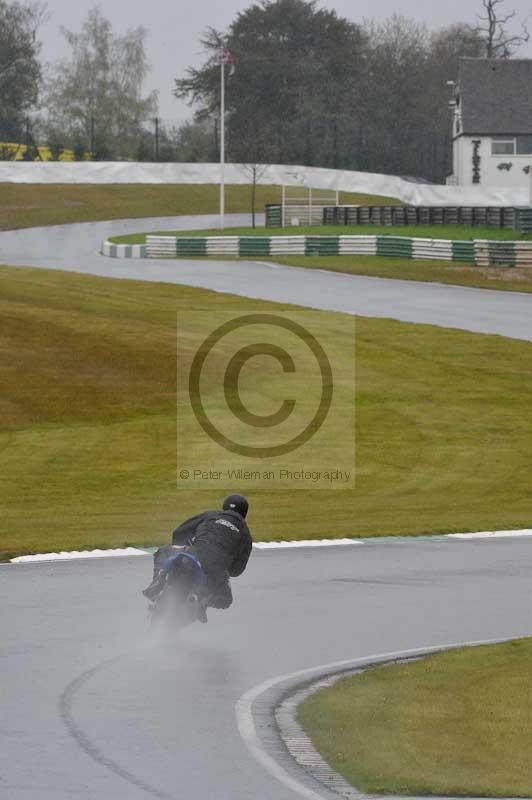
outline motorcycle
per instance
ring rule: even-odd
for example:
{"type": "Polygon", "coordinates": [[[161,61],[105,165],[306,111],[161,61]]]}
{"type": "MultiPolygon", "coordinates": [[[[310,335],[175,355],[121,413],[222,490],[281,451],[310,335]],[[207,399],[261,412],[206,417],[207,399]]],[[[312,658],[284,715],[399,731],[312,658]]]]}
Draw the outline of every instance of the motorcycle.
{"type": "MultiPolygon", "coordinates": [[[[150,598],[149,614],[151,624],[164,624],[175,630],[185,627],[197,621],[206,621],[205,611],[202,605],[206,590],[207,578],[197,557],[183,549],[179,548],[179,551],[166,558],[162,565],[159,581],[160,587],[156,595],[150,598]]],[[[172,550],[178,550],[176,546],[172,550]]]]}

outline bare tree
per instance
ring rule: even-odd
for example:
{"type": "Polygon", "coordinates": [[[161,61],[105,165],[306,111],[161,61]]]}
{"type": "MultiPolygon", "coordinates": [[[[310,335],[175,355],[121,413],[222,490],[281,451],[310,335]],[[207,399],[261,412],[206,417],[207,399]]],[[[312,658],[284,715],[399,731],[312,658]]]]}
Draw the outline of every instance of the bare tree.
{"type": "Polygon", "coordinates": [[[530,34],[527,27],[527,19],[521,22],[521,33],[512,34],[507,27],[516,16],[515,10],[505,14],[501,7],[507,0],[482,0],[482,5],[486,15],[477,15],[477,25],[472,29],[482,36],[485,42],[486,58],[509,58],[524,44],[530,40],[530,34]]]}
{"type": "Polygon", "coordinates": [[[268,165],[255,163],[250,163],[248,164],[242,164],[241,168],[244,174],[249,178],[252,189],[251,196],[252,229],[256,229],[256,187],[268,169],[268,165]]]}

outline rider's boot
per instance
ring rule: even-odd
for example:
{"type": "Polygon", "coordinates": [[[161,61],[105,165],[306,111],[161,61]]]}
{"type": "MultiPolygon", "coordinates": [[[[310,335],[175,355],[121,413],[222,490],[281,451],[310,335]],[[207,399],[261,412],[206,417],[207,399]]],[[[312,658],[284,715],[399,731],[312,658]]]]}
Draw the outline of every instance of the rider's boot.
{"type": "Polygon", "coordinates": [[[154,574],[151,584],[147,588],[142,591],[142,593],[145,597],[151,601],[157,596],[163,587],[165,582],[166,576],[165,570],[159,568],[154,574]]]}
{"type": "Polygon", "coordinates": [[[208,622],[208,620],[206,612],[207,602],[206,598],[202,597],[195,593],[191,593],[188,597],[189,608],[190,610],[191,619],[196,620],[204,624],[208,622]]]}
{"type": "Polygon", "coordinates": [[[207,613],[206,611],[207,607],[207,598],[200,598],[199,600],[197,614],[197,618],[200,623],[205,624],[208,622],[207,613]]]}

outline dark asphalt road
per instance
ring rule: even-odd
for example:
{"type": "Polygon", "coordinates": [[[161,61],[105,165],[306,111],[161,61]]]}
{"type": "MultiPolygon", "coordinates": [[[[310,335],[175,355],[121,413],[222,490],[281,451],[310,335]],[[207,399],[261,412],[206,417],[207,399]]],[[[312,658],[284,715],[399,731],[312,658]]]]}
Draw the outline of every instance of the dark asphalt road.
{"type": "MultiPolygon", "coordinates": [[[[530,634],[532,541],[515,539],[504,541],[441,541],[377,542],[356,547],[255,553],[246,574],[235,583],[236,606],[228,612],[212,612],[210,625],[192,627],[174,641],[154,640],[147,629],[143,598],[138,594],[150,575],[150,560],[141,558],[0,567],[0,665],[0,797],[12,800],[140,800],[145,797],[232,800],[292,800],[296,796],[255,763],[238,736],[234,707],[239,697],[254,685],[277,675],[338,660],[418,647],[530,634]]],[[[176,220],[139,221],[0,233],[0,262],[114,276],[178,282],[358,314],[440,324],[532,340],[532,296],[363,278],[231,262],[144,262],[103,260],[96,252],[102,239],[111,232],[177,227],[176,220]]],[[[205,227],[215,220],[179,219],[180,226],[205,227]]]]}
{"type": "Polygon", "coordinates": [[[218,800],[293,799],[294,795],[251,758],[239,737],[234,709],[237,699],[254,685],[277,675],[338,660],[418,647],[531,633],[531,596],[532,540],[507,541],[414,541],[314,550],[255,552],[245,575],[234,583],[236,602],[229,612],[211,612],[209,626],[193,626],[174,641],[152,640],[146,623],[144,601],[139,592],[150,575],[150,558],[141,558],[1,567],[0,572],[0,654],[2,658],[1,705],[0,796],[14,800],[90,800],[138,800],[146,798],[214,797],[218,800]]]}
{"type": "MultiPolygon", "coordinates": [[[[515,338],[532,340],[532,295],[408,281],[396,281],[312,270],[298,269],[257,262],[236,261],[118,260],[105,258],[97,252],[106,236],[142,231],[217,227],[219,218],[212,216],[185,217],[93,223],[0,233],[0,263],[58,269],[118,278],[128,278],[186,284],[234,294],[367,316],[461,328],[482,333],[493,333],[515,338]]],[[[227,224],[242,225],[250,221],[246,215],[231,215],[227,224]]]]}

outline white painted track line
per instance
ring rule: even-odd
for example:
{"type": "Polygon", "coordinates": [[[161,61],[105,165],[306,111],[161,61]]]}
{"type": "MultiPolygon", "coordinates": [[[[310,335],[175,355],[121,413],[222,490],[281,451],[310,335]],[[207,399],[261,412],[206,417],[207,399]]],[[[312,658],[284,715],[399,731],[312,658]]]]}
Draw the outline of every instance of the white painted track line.
{"type": "MultiPolygon", "coordinates": [[[[149,549],[129,547],[118,549],[48,553],[18,556],[9,561],[13,564],[21,564],[41,562],[62,561],[116,557],[142,556],[151,553],[149,549]]],[[[368,541],[379,544],[379,537],[374,537],[370,540],[342,538],[343,539],[324,539],[287,541],[255,542],[253,546],[255,550],[268,550],[310,548],[320,548],[344,546],[363,545],[368,541]]],[[[532,529],[449,534],[442,537],[455,540],[498,539],[519,538],[532,537],[532,529]]],[[[398,542],[406,542],[421,538],[441,540],[442,536],[393,537],[398,542]]]]}

